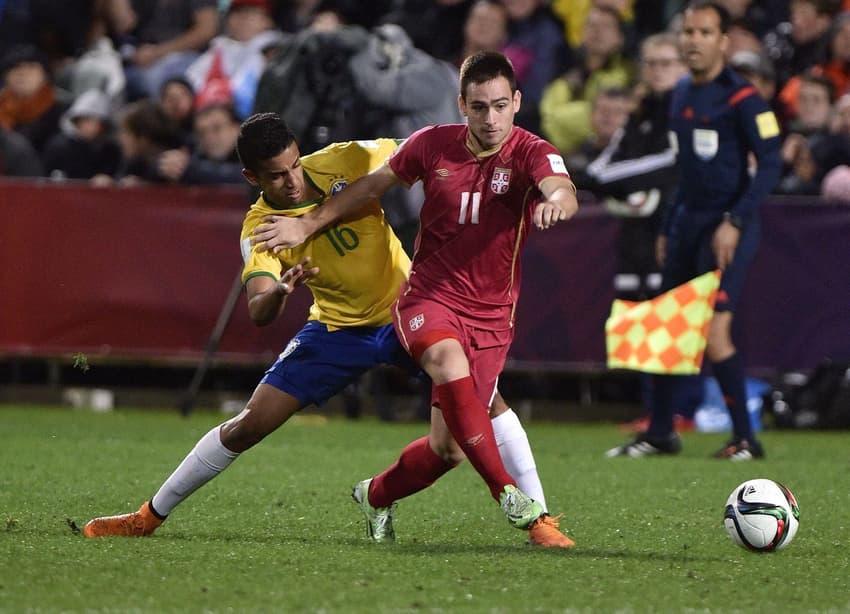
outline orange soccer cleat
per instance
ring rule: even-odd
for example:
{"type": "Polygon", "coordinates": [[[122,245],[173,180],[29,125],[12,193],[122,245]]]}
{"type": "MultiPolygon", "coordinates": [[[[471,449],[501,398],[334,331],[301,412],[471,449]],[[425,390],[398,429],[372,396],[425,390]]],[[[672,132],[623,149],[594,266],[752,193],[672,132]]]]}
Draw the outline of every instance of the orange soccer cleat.
{"type": "Polygon", "coordinates": [[[576,545],[574,541],[562,533],[559,529],[559,521],[561,514],[555,517],[545,514],[539,517],[529,528],[529,544],[545,547],[572,548],[576,545]]]}
{"type": "Polygon", "coordinates": [[[83,528],[84,535],[89,538],[116,536],[137,537],[149,536],[162,524],[164,520],[156,516],[151,509],[150,502],[145,501],[137,512],[114,516],[100,517],[90,520],[83,528]]]}

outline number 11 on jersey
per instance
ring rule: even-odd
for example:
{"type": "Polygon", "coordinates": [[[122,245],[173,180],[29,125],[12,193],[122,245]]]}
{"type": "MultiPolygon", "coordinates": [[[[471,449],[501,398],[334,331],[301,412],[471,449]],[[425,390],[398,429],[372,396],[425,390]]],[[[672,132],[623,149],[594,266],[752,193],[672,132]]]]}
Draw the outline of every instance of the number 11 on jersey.
{"type": "MultiPolygon", "coordinates": [[[[471,194],[471,209],[469,222],[472,224],[479,224],[479,212],[481,197],[481,192],[476,192],[471,194]]],[[[462,192],[460,210],[458,221],[459,224],[465,224],[470,202],[470,192],[462,192]]]]}

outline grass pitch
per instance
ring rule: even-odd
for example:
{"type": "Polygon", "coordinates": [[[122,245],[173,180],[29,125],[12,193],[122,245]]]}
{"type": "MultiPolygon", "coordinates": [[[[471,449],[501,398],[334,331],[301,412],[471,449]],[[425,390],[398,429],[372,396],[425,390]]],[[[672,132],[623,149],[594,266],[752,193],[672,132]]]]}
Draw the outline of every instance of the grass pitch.
{"type": "Polygon", "coordinates": [[[180,506],[152,538],[87,540],[71,530],[93,516],[133,511],[150,496],[195,443],[221,416],[201,413],[185,419],[173,412],[119,410],[105,415],[54,408],[0,407],[3,439],[0,456],[0,612],[257,612],[731,612],[850,612],[850,557],[847,552],[850,519],[850,433],[765,433],[766,461],[737,464],[706,458],[723,443],[724,435],[685,434],[683,453],[677,458],[605,459],[602,452],[625,439],[613,425],[527,424],[551,511],[564,512],[563,525],[579,545],[574,551],[552,551],[527,547],[524,533],[511,529],[469,465],[454,470],[429,489],[401,502],[396,513],[396,545],[369,544],[359,512],[349,498],[351,484],[384,468],[408,441],[426,432],[426,425],[308,418],[288,423],[180,506]],[[752,477],[768,477],[786,483],[801,504],[801,527],[794,541],[782,552],[758,555],[736,547],[724,534],[721,517],[726,497],[737,484],[752,477]]]}

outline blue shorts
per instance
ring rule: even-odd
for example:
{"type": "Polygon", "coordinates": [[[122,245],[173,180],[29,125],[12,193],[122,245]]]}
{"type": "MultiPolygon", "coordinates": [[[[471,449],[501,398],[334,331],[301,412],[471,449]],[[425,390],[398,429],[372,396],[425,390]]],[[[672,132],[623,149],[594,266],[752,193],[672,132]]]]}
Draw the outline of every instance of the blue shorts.
{"type": "Polygon", "coordinates": [[[392,324],[379,327],[356,327],[328,331],[326,325],[310,320],[291,340],[275,362],[266,372],[260,383],[268,384],[295,397],[305,406],[312,404],[321,405],[370,369],[381,364],[396,365],[412,375],[424,376],[419,368],[402,347],[397,338],[392,324]]]}
{"type": "MultiPolygon", "coordinates": [[[[665,262],[662,274],[662,291],[668,290],[700,275],[716,269],[716,261],[711,245],[714,232],[722,221],[722,215],[716,212],[692,211],[680,206],[675,215],[670,234],[667,238],[665,262]]],[[[757,212],[745,221],[732,262],[723,270],[715,310],[734,312],[742,294],[748,271],[758,247],[761,232],[759,216],[757,212]]]]}

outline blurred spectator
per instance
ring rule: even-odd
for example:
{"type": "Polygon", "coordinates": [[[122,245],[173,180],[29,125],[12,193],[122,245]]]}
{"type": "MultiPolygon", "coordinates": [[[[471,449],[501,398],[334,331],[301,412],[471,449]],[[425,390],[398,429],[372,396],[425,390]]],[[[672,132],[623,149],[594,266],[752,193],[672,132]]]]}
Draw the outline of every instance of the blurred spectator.
{"type": "Polygon", "coordinates": [[[386,13],[381,22],[397,24],[403,28],[411,39],[415,47],[438,59],[458,63],[457,58],[461,55],[464,38],[464,25],[475,0],[397,0],[392,2],[393,8],[386,13]]]}
{"type": "MultiPolygon", "coordinates": [[[[168,150],[180,148],[183,143],[178,128],[164,113],[158,104],[148,99],[127,104],[119,120],[118,137],[122,152],[122,165],[114,178],[122,185],[135,185],[148,182],[162,183],[168,180],[159,173],[158,162],[161,154],[168,150]]],[[[99,175],[94,178],[94,182],[100,185],[112,183],[107,175],[99,175]]]]}
{"type": "Polygon", "coordinates": [[[733,23],[738,23],[759,38],[763,38],[770,31],[778,25],[788,15],[783,15],[782,4],[787,5],[787,0],[783,2],[771,2],[747,0],[717,0],[720,5],[726,8],[733,23]]]}
{"type": "MultiPolygon", "coordinates": [[[[408,137],[416,130],[428,125],[464,122],[458,106],[459,80],[458,70],[452,63],[438,59],[413,46],[412,41],[401,27],[393,24],[385,24],[374,29],[367,45],[352,57],[349,64],[357,95],[370,106],[382,111],[383,121],[375,127],[375,136],[388,135],[398,138],[408,137]]],[[[420,183],[408,189],[400,186],[387,192],[384,197],[387,219],[399,237],[406,251],[411,255],[414,240],[419,226],[419,213],[425,196],[420,183]]]]}
{"type": "MultiPolygon", "coordinates": [[[[822,74],[832,81],[837,98],[850,91],[850,12],[843,12],[833,22],[830,29],[828,52],[828,60],[812,68],[816,73],[822,74]]],[[[800,75],[791,77],[781,91],[779,96],[788,117],[795,118],[799,111],[800,75]]]]}
{"type": "Polygon", "coordinates": [[[572,152],[565,154],[565,161],[573,181],[578,189],[592,189],[597,184],[587,173],[587,166],[594,160],[599,157],[612,140],[615,134],[624,127],[633,106],[632,97],[630,91],[624,88],[615,87],[598,90],[591,103],[590,122],[591,134],[583,141],[572,152]]]}
{"type": "Polygon", "coordinates": [[[121,150],[111,133],[112,126],[109,97],[102,91],[94,89],[86,92],[76,99],[71,107],[63,116],[61,122],[61,133],[53,136],[47,145],[42,157],[47,175],[54,179],[89,179],[99,174],[113,175],[117,172],[121,159],[121,150]]]}
{"type": "Polygon", "coordinates": [[[818,72],[810,70],[803,73],[800,78],[800,91],[799,95],[800,105],[798,116],[789,124],[789,130],[807,136],[827,132],[832,111],[832,105],[835,99],[835,92],[832,82],[818,72]]]}
{"type": "Polygon", "coordinates": [[[850,144],[844,135],[830,133],[834,92],[831,81],[811,71],[802,74],[800,85],[800,111],[798,117],[789,124],[789,131],[782,144],[782,158],[785,166],[778,192],[790,194],[819,194],[820,184],[825,174],[835,166],[850,159],[850,144]]]}
{"type": "Polygon", "coordinates": [[[833,17],[838,11],[839,6],[837,0],[790,0],[790,21],[779,24],[765,36],[765,48],[777,71],[777,79],[780,89],[793,76],[801,73],[808,68],[824,62],[827,58],[827,40],[826,35],[833,17]]]}
{"type": "Polygon", "coordinates": [[[239,133],[240,121],[232,106],[224,104],[212,104],[197,110],[194,118],[196,149],[194,153],[190,153],[185,147],[168,150],[161,154],[158,161],[159,174],[168,180],[185,184],[215,184],[232,183],[243,184],[242,167],[236,151],[236,143],[239,133]]]}
{"type": "Polygon", "coordinates": [[[770,60],[766,55],[747,50],[743,50],[735,53],[730,60],[730,67],[750,81],[764,99],[770,103],[774,100],[776,93],[776,76],[774,68],[770,60]]]}
{"type": "Polygon", "coordinates": [[[59,74],[64,64],[71,61],[87,48],[96,7],[94,0],[8,0],[0,3],[0,57],[19,44],[35,45],[44,55],[48,71],[54,75],[59,74]]]}
{"type": "Polygon", "coordinates": [[[570,50],[565,38],[563,25],[554,15],[543,0],[502,0],[509,16],[508,37],[503,52],[511,61],[514,67],[517,83],[522,95],[522,105],[515,117],[516,124],[533,132],[540,133],[540,105],[544,90],[548,84],[566,69],[570,60],[570,50]]]}
{"type": "Polygon", "coordinates": [[[191,84],[184,77],[175,77],[166,81],[160,90],[159,103],[164,114],[175,124],[182,135],[184,143],[192,149],[194,140],[193,134],[194,124],[195,93],[191,84]]]}
{"type": "Polygon", "coordinates": [[[657,294],[661,280],[660,269],[655,256],[655,245],[664,208],[671,198],[677,182],[676,152],[670,141],[668,128],[669,110],[673,87],[688,72],[681,59],[676,36],[662,32],[644,39],[641,49],[641,81],[637,88],[638,100],[623,129],[618,131],[601,154],[588,165],[587,174],[593,182],[592,190],[603,198],[609,212],[620,219],[620,233],[617,244],[618,262],[614,285],[618,298],[629,300],[645,300],[657,294]]]}
{"type": "MultiPolygon", "coordinates": [[[[353,56],[369,48],[373,34],[359,26],[342,25],[331,31],[321,31],[310,28],[288,39],[279,52],[268,63],[258,85],[254,112],[276,112],[284,118],[298,139],[302,154],[308,154],[332,142],[375,137],[386,121],[386,112],[369,103],[363,98],[354,82],[349,65],[353,56]]],[[[451,91],[456,97],[458,89],[456,83],[451,91]]]]}
{"type": "Polygon", "coordinates": [[[14,131],[0,125],[0,176],[31,177],[38,177],[43,176],[44,170],[40,160],[38,154],[26,138],[14,131]]]}
{"type": "Polygon", "coordinates": [[[592,101],[599,89],[631,86],[635,70],[633,63],[622,55],[623,35],[619,15],[615,10],[605,7],[594,7],[588,13],[585,29],[585,40],[577,53],[577,63],[563,75],[552,81],[546,88],[540,106],[542,135],[565,154],[570,154],[591,134],[590,119],[592,101]]]}
{"type": "Polygon", "coordinates": [[[584,31],[588,12],[595,6],[603,6],[616,10],[624,24],[632,24],[634,17],[634,0],[551,0],[550,4],[553,12],[565,25],[565,37],[569,45],[574,48],[580,46],[586,37],[584,31]]]}
{"type": "Polygon", "coordinates": [[[11,50],[6,56],[3,68],[5,84],[0,91],[0,125],[6,128],[15,130],[27,138],[40,154],[50,137],[58,131],[59,121],[68,105],[62,99],[61,93],[52,81],[44,54],[32,45],[22,45],[11,50]]]}
{"type": "Polygon", "coordinates": [[[207,93],[204,86],[210,78],[216,63],[219,62],[223,78],[227,80],[228,96],[240,118],[246,118],[252,111],[258,82],[266,63],[267,52],[278,48],[283,41],[283,33],[275,27],[271,14],[270,0],[232,0],[224,19],[224,33],[213,39],[208,50],[189,66],[185,75],[197,94],[199,106],[204,106],[207,93]]]}
{"type": "Polygon", "coordinates": [[[463,48],[460,54],[455,58],[455,64],[459,67],[465,58],[480,51],[502,51],[507,41],[508,15],[504,6],[500,0],[476,0],[471,7],[463,28],[463,48]]]}
{"type": "Polygon", "coordinates": [[[115,97],[115,105],[120,104],[124,80],[120,59],[106,36],[107,22],[117,10],[112,9],[127,4],[128,0],[9,0],[5,2],[0,0],[0,59],[16,44],[30,44],[36,46],[44,55],[48,71],[59,88],[70,92],[73,98],[93,87],[99,87],[115,97]]]}
{"type": "Polygon", "coordinates": [[[125,62],[125,73],[127,80],[127,93],[130,100],[157,96],[162,84],[171,77],[180,76],[205,48],[219,30],[217,0],[131,0],[131,6],[136,22],[131,31],[118,33],[121,41],[120,50],[125,62]]]}
{"type": "Polygon", "coordinates": [[[734,54],[740,51],[745,50],[757,53],[764,53],[764,46],[760,38],[742,22],[731,22],[727,31],[728,43],[725,55],[728,62],[734,54]]]}
{"type": "MultiPolygon", "coordinates": [[[[603,199],[607,210],[619,220],[619,232],[616,243],[616,270],[613,281],[615,296],[620,299],[638,301],[650,299],[659,293],[662,279],[655,248],[665,208],[669,206],[678,180],[675,149],[669,135],[669,116],[673,87],[688,71],[681,58],[677,37],[670,32],[648,36],[641,45],[640,66],[640,82],[636,88],[637,102],[623,129],[618,131],[600,155],[589,164],[587,173],[593,184],[591,189],[603,199]]],[[[676,401],[678,415],[692,416],[695,404],[688,399],[701,397],[702,383],[696,380],[684,380],[676,401]]],[[[641,396],[645,410],[650,411],[651,380],[645,373],[641,378],[641,396]]]]}

